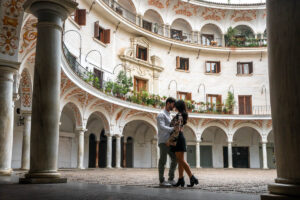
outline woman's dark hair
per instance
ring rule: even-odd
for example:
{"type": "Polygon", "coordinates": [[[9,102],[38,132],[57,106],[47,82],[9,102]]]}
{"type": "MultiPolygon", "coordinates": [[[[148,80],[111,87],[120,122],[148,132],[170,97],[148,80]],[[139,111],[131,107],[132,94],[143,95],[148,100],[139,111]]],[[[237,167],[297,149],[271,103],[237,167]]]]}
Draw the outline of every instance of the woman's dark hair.
{"type": "Polygon", "coordinates": [[[177,101],[172,97],[168,97],[166,101],[166,106],[167,104],[168,103],[175,103],[177,101]]]}
{"type": "Polygon", "coordinates": [[[187,122],[188,118],[188,114],[186,110],[186,106],[184,101],[182,100],[177,100],[175,103],[175,108],[178,110],[179,114],[180,112],[183,118],[183,124],[185,125],[187,122]]]}

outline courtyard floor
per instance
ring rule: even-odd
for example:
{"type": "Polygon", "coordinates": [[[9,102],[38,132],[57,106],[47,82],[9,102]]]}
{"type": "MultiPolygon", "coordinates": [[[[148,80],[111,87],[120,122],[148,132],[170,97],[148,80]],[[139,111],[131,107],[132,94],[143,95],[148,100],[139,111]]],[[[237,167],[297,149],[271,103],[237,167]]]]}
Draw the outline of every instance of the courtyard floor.
{"type": "MultiPolygon", "coordinates": [[[[36,199],[62,199],[66,200],[89,199],[182,199],[198,199],[211,200],[215,199],[224,200],[259,200],[262,193],[267,193],[267,184],[274,182],[276,175],[276,170],[244,169],[192,169],[193,173],[198,177],[200,184],[193,188],[158,188],[158,174],[157,169],[97,169],[75,170],[64,169],[59,171],[63,177],[68,177],[68,184],[60,184],[22,185],[18,184],[18,178],[23,176],[25,172],[16,170],[12,177],[0,177],[0,192],[1,200],[36,199]]],[[[168,168],[165,172],[167,178],[168,168]]],[[[189,183],[187,176],[186,183],[189,183]]]]}

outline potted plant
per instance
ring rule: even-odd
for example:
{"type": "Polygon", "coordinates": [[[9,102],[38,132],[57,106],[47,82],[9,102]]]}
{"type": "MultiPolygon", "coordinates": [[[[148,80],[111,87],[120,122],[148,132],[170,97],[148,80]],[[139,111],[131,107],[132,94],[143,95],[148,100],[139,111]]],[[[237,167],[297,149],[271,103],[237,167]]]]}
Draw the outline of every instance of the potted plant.
{"type": "Polygon", "coordinates": [[[225,102],[225,106],[228,113],[231,114],[233,113],[233,109],[235,105],[235,102],[233,93],[229,91],[227,95],[227,98],[225,102]]]}
{"type": "Polygon", "coordinates": [[[108,81],[105,86],[105,93],[109,93],[109,95],[112,91],[112,90],[114,83],[112,81],[108,81]]]}

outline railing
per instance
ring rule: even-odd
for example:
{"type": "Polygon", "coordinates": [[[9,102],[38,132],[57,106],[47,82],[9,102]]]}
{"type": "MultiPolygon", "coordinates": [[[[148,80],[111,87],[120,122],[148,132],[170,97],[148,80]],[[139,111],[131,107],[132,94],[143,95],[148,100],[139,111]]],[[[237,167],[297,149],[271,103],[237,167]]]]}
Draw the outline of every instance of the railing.
{"type": "Polygon", "coordinates": [[[250,38],[248,38],[243,40],[237,39],[230,41],[226,41],[225,44],[226,47],[266,47],[267,45],[267,40],[266,38],[260,39],[250,38]]]}
{"type": "MultiPolygon", "coordinates": [[[[157,95],[154,96],[150,94],[148,99],[142,101],[143,97],[142,94],[135,94],[133,93],[125,95],[120,95],[113,92],[113,87],[107,92],[107,86],[113,82],[107,81],[102,80],[101,79],[99,83],[95,83],[95,79],[92,77],[97,77],[96,74],[83,67],[70,52],[64,43],[62,45],[64,55],[69,65],[74,73],[83,80],[100,91],[114,97],[134,103],[151,106],[158,108],[163,108],[164,106],[165,98],[166,97],[162,98],[157,95]],[[156,102],[156,104],[150,104],[151,100],[156,102]],[[154,99],[149,100],[150,97],[154,99]]],[[[204,103],[186,103],[190,113],[191,112],[195,113],[216,114],[220,114],[243,115],[271,115],[271,110],[270,106],[255,106],[239,108],[240,107],[235,106],[231,109],[228,109],[224,106],[209,105],[204,103]]]]}
{"type": "MultiPolygon", "coordinates": [[[[124,18],[134,24],[148,31],[152,32],[161,36],[188,43],[192,43],[201,45],[206,46],[219,46],[217,47],[223,46],[222,39],[223,38],[215,38],[214,40],[207,42],[209,41],[204,41],[204,40],[201,35],[200,39],[199,41],[198,32],[197,34],[187,33],[182,31],[181,34],[172,34],[171,27],[156,23],[151,23],[153,27],[149,28],[144,27],[142,19],[134,13],[126,9],[116,1],[114,0],[101,0],[113,10],[124,18]]],[[[233,44],[235,45],[229,45],[227,44],[224,46],[229,47],[259,47],[266,46],[266,39],[247,39],[249,40],[240,42],[238,41],[233,44]]]]}

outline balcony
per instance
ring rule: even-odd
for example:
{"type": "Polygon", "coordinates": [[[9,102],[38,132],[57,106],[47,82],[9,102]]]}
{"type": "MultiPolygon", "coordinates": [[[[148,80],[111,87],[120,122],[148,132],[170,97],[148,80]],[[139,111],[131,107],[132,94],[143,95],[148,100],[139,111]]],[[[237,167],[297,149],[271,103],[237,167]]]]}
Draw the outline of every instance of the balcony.
{"type": "MultiPolygon", "coordinates": [[[[89,71],[80,64],[67,48],[63,42],[63,52],[66,60],[69,66],[74,73],[82,80],[96,89],[103,94],[120,100],[129,102],[138,105],[146,106],[149,108],[153,108],[162,109],[165,105],[166,96],[162,97],[158,95],[154,95],[144,91],[140,92],[129,91],[124,93],[122,89],[116,82],[110,81],[106,81],[97,79],[97,75],[93,72],[89,71]]],[[[244,110],[238,107],[234,106],[230,109],[223,105],[211,105],[202,102],[186,101],[187,108],[190,113],[197,114],[204,114],[227,115],[251,115],[270,116],[271,112],[270,106],[254,106],[248,107],[244,110]]]]}

